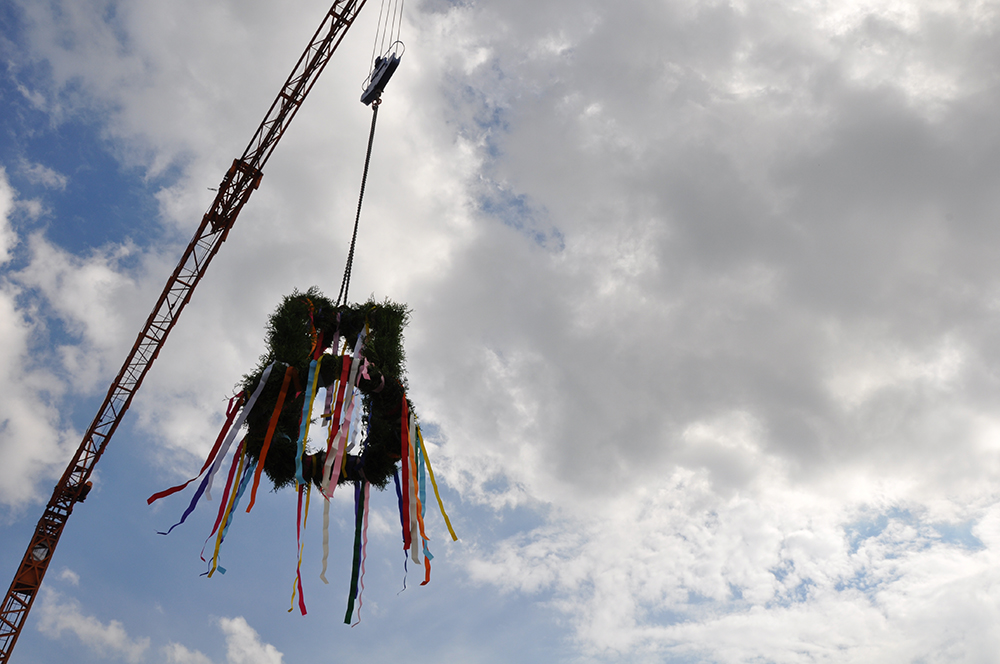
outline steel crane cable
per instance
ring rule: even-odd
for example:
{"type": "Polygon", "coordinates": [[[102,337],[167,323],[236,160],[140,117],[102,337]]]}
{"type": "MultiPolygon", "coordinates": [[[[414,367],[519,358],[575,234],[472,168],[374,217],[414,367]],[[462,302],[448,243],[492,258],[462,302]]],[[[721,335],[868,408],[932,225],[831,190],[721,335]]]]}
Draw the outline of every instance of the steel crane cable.
{"type": "MultiPolygon", "coordinates": [[[[372,81],[376,71],[376,58],[385,55],[388,41],[388,49],[392,49],[399,40],[402,22],[402,13],[405,0],[382,0],[373,47],[371,63],[371,72],[366,80],[366,84],[372,81]]],[[[370,162],[378,111],[381,102],[380,94],[371,103],[373,113],[354,226],[340,291],[336,302],[338,306],[348,303],[348,294],[353,265],[360,216],[370,162]]]]}
{"type": "MultiPolygon", "coordinates": [[[[373,68],[376,55],[381,53],[380,47],[380,33],[384,34],[382,27],[383,14],[385,13],[385,8],[387,0],[382,0],[380,7],[379,15],[375,37],[373,43],[373,48],[370,63],[370,68],[373,68]]],[[[384,36],[382,42],[384,43],[384,36]]]]}
{"type": "Polygon", "coordinates": [[[371,58],[372,68],[377,57],[385,54],[386,50],[400,40],[403,11],[405,0],[382,0],[380,10],[371,58]]]}
{"type": "Polygon", "coordinates": [[[393,23],[395,23],[396,31],[395,37],[393,38],[390,29],[390,45],[400,40],[400,36],[403,12],[403,7],[406,0],[399,0],[398,4],[394,6],[394,10],[393,23]],[[396,8],[398,8],[398,23],[397,20],[396,8]]]}
{"type": "Polygon", "coordinates": [[[361,210],[372,150],[379,105],[381,101],[379,96],[371,104],[373,112],[369,138],[363,172],[357,209],[350,246],[340,291],[336,302],[337,306],[346,305],[355,249],[361,210]]]}

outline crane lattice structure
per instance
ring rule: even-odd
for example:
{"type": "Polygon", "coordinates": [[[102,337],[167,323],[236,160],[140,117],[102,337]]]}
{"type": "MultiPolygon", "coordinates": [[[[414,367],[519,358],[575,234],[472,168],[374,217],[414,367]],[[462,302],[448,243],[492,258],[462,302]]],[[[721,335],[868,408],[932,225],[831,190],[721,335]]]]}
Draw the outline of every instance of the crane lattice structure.
{"type": "Polygon", "coordinates": [[[58,541],[75,504],[85,499],[90,487],[89,478],[166,339],[251,194],[260,184],[263,167],[329,60],[367,0],[335,0],[265,116],[242,156],[234,161],[222,180],[215,198],[167,283],[78,448],[53,492],[0,608],[0,664],[7,663],[41,584],[58,541]]]}

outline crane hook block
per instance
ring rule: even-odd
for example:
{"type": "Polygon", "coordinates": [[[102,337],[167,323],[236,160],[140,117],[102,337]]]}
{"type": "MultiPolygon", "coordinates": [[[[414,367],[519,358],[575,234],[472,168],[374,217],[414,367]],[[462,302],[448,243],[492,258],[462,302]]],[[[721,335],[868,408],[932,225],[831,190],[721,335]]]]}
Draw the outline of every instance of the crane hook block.
{"type": "Polygon", "coordinates": [[[366,105],[370,105],[374,101],[379,98],[389,80],[399,65],[401,56],[394,54],[387,54],[386,56],[377,58],[375,64],[373,71],[369,79],[370,82],[361,97],[360,101],[366,105]]]}

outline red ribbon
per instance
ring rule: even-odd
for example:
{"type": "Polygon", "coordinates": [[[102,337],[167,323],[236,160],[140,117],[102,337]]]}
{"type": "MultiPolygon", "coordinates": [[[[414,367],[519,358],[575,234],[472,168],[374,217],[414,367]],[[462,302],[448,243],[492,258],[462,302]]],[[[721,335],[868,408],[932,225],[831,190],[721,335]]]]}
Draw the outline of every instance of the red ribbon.
{"type": "Polygon", "coordinates": [[[154,494],[147,499],[147,505],[159,499],[173,494],[182,490],[201,475],[213,462],[243,402],[244,393],[242,392],[231,398],[227,407],[227,419],[223,426],[209,455],[201,469],[195,477],[182,484],[154,494]]]}
{"type": "Polygon", "coordinates": [[[296,575],[296,579],[299,603],[299,607],[301,615],[306,615],[306,610],[301,579],[301,556],[302,554],[301,539],[302,509],[304,492],[310,489],[309,484],[303,484],[299,486],[298,496],[297,519],[297,538],[298,560],[296,575]]]}
{"type": "Polygon", "coordinates": [[[404,395],[402,402],[401,429],[402,491],[402,505],[401,512],[403,523],[404,550],[408,550],[411,545],[411,531],[409,511],[409,483],[410,479],[409,466],[409,428],[408,424],[409,416],[408,405],[404,395]]]}
{"type": "Polygon", "coordinates": [[[242,440],[234,453],[230,470],[224,492],[220,500],[220,505],[217,518],[209,537],[216,532],[223,519],[228,502],[229,493],[235,476],[240,456],[245,440],[242,440]]]}

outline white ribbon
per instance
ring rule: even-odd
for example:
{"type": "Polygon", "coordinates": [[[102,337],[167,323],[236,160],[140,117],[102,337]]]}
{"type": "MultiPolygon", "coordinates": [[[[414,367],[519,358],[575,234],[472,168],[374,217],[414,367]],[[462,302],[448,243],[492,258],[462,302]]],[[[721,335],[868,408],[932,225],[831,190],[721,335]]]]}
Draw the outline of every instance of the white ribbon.
{"type": "Polygon", "coordinates": [[[335,422],[338,426],[333,443],[325,460],[322,487],[324,494],[328,497],[332,496],[337,484],[333,477],[335,474],[339,476],[340,469],[342,465],[345,446],[341,443],[345,440],[353,412],[354,400],[355,382],[360,364],[359,360],[366,331],[362,330],[357,339],[354,351],[343,403],[348,405],[347,410],[343,417],[335,417],[331,422],[335,422]]]}
{"type": "Polygon", "coordinates": [[[263,388],[267,381],[275,363],[272,363],[265,369],[257,386],[234,423],[233,424],[213,465],[209,471],[209,476],[204,494],[207,500],[211,500],[211,496],[210,491],[216,474],[228,450],[236,436],[241,429],[249,413],[255,404],[263,388]]]}

